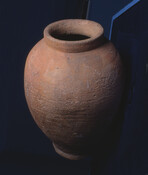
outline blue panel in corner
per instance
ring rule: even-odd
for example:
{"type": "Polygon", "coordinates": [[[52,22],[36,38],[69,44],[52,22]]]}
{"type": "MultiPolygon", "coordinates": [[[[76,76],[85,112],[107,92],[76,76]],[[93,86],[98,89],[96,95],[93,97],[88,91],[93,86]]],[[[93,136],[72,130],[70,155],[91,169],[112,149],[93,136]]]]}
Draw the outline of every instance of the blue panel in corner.
{"type": "Polygon", "coordinates": [[[113,16],[111,22],[110,32],[109,36],[109,40],[111,40],[112,30],[114,20],[124,13],[132,7],[139,2],[141,1],[139,0],[134,0],[128,4],[118,12],[114,15],[113,16]]]}
{"type": "Polygon", "coordinates": [[[114,14],[122,8],[127,4],[133,0],[102,0],[104,1],[98,0],[90,0],[89,3],[89,8],[87,16],[88,19],[93,20],[100,23],[100,24],[104,27],[105,35],[108,39],[110,30],[110,25],[111,19],[113,15],[114,14]]]}

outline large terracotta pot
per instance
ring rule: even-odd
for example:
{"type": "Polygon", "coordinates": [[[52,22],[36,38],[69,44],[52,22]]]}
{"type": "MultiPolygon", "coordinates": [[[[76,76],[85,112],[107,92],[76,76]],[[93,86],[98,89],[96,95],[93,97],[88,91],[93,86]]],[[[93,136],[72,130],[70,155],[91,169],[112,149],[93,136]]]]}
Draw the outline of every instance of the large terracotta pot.
{"type": "Polygon", "coordinates": [[[26,60],[24,80],[25,94],[29,109],[35,121],[40,128],[52,141],[56,152],[65,157],[71,159],[79,159],[90,154],[91,154],[92,146],[101,138],[102,138],[110,126],[118,110],[123,90],[124,78],[122,64],[119,54],[111,42],[104,38],[103,33],[103,29],[101,25],[95,22],[87,20],[69,19],[55,22],[47,26],[44,31],[44,38],[37,43],[30,52],[26,60]]]}

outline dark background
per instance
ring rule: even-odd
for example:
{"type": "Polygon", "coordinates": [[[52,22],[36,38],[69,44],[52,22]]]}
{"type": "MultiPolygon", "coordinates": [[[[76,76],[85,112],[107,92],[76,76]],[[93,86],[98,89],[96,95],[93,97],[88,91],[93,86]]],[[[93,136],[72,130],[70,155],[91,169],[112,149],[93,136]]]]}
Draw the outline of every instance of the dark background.
{"type": "MultiPolygon", "coordinates": [[[[97,155],[93,162],[92,167],[92,174],[95,175],[148,175],[148,51],[147,47],[148,35],[148,0],[141,0],[141,1],[128,10],[113,20],[113,25],[111,39],[120,53],[121,56],[126,68],[127,79],[126,83],[126,90],[124,100],[124,109],[122,113],[123,115],[122,122],[120,126],[118,125],[121,123],[116,124],[120,127],[113,131],[114,136],[118,136],[116,142],[113,142],[112,137],[110,144],[111,149],[104,157],[105,153],[100,157],[97,155]],[[116,133],[119,132],[119,135],[116,133]]],[[[109,149],[109,145],[105,151],[109,149]]]]}
{"type": "Polygon", "coordinates": [[[119,127],[115,127],[112,133],[116,135],[115,143],[110,137],[110,144],[103,148],[102,154],[96,152],[96,157],[78,161],[71,161],[63,158],[57,155],[54,150],[51,143],[36,125],[31,116],[26,103],[24,95],[23,82],[24,67],[26,58],[28,53],[35,43],[39,41],[43,36],[43,29],[50,23],[57,20],[69,18],[86,18],[97,21],[102,24],[105,30],[105,36],[109,37],[110,28],[112,16],[132,0],[90,0],[89,2],[86,0],[45,0],[39,1],[31,0],[29,1],[5,0],[0,1],[0,2],[0,79],[1,96],[0,105],[1,109],[0,122],[0,175],[18,174],[25,175],[44,175],[48,174],[55,175],[63,174],[65,175],[72,174],[113,175],[144,175],[148,174],[148,126],[148,113],[147,109],[148,91],[148,55],[147,51],[148,27],[148,11],[147,0],[142,0],[137,4],[114,20],[113,25],[112,40],[122,55],[123,61],[127,69],[127,88],[124,101],[124,106],[119,123],[119,127]],[[87,4],[90,7],[87,9],[87,4]]]}

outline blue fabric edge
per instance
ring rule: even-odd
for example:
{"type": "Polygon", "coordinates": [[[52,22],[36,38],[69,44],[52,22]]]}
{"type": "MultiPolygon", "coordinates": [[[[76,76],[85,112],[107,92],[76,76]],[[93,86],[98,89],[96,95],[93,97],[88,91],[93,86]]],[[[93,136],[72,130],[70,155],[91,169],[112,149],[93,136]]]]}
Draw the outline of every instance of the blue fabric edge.
{"type": "Polygon", "coordinates": [[[113,16],[111,21],[110,30],[109,36],[109,40],[111,40],[112,32],[113,24],[114,20],[124,13],[129,9],[142,0],[134,0],[128,4],[118,12],[114,15],[113,16]]]}

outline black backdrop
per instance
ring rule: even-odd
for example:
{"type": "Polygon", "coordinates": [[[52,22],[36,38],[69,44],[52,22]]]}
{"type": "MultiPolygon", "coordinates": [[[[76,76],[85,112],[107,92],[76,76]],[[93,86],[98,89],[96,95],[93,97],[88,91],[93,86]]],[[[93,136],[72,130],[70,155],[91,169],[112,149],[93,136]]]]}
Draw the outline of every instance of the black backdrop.
{"type": "MultiPolygon", "coordinates": [[[[119,131],[119,136],[116,143],[110,153],[105,157],[105,152],[99,158],[99,153],[93,163],[92,168],[92,174],[95,175],[148,175],[148,51],[147,47],[148,35],[148,0],[141,0],[133,6],[123,13],[117,17],[113,20],[113,25],[111,39],[120,53],[126,68],[127,80],[127,90],[125,94],[124,108],[123,115],[123,120],[119,131]]],[[[106,150],[108,150],[111,146],[113,142],[111,138],[111,141],[106,150]]],[[[114,136],[117,134],[115,131],[114,136]]]]}
{"type": "Polygon", "coordinates": [[[83,1],[81,0],[70,1],[66,0],[44,0],[40,1],[32,0],[28,1],[6,0],[0,2],[0,76],[0,88],[1,96],[0,105],[1,109],[0,120],[0,175],[15,174],[23,174],[27,175],[40,174],[44,175],[45,174],[85,174],[90,170],[87,161],[72,162],[58,156],[54,151],[51,143],[35,124],[31,116],[26,103],[24,95],[23,81],[25,60],[28,53],[35,43],[41,39],[43,35],[43,30],[45,26],[54,21],[66,18],[79,18],[83,17],[83,11],[82,9],[83,1]]]}
{"type": "MultiPolygon", "coordinates": [[[[81,0],[45,0],[39,1],[31,0],[29,1],[5,0],[0,1],[0,88],[1,96],[0,105],[1,109],[0,122],[0,175],[19,174],[29,175],[40,174],[44,175],[49,174],[55,175],[60,174],[90,174],[90,160],[74,161],[70,161],[60,157],[54,151],[51,143],[35,124],[31,116],[26,103],[24,95],[23,83],[24,67],[26,58],[28,53],[35,43],[42,38],[43,29],[50,23],[59,19],[72,18],[85,18],[86,14],[86,8],[87,1],[81,0]]],[[[115,154],[108,164],[104,163],[100,164],[101,161],[98,154],[92,167],[92,173],[97,174],[108,175],[112,173],[116,175],[117,174],[130,175],[134,174],[141,175],[146,174],[148,161],[145,153],[147,152],[146,146],[147,132],[146,126],[147,122],[144,112],[138,115],[144,117],[140,126],[137,124],[141,121],[137,115],[137,119],[132,127],[135,127],[140,131],[143,126],[144,130],[138,134],[144,139],[135,141],[132,143],[135,144],[141,142],[133,153],[134,155],[130,157],[128,156],[132,151],[134,144],[128,152],[124,152],[123,146],[120,147],[122,155],[126,154],[125,156],[117,155],[120,151],[115,154]],[[132,165],[133,159],[140,160],[133,163],[132,165]],[[145,131],[145,138],[142,137],[145,131]],[[131,167],[136,170],[131,171],[131,167]],[[142,144],[145,145],[142,150],[142,144]],[[144,168],[146,170],[139,171],[144,168]],[[131,163],[128,163],[129,158],[131,163]],[[137,169],[133,167],[138,167],[137,169]]],[[[105,34],[108,38],[111,19],[112,15],[132,0],[125,0],[121,1],[117,0],[106,0],[102,1],[94,0],[90,0],[88,18],[100,22],[105,28],[105,34]]],[[[142,56],[145,60],[137,62],[132,62],[133,66],[147,61],[146,51],[142,56]]],[[[116,35],[112,38],[115,44],[120,45],[120,50],[124,45],[118,40],[114,40],[116,35]]],[[[126,117],[126,123],[132,123],[135,115],[130,113],[133,117],[128,122],[128,117],[126,117]]],[[[126,127],[131,127],[130,125],[124,125],[125,127],[125,135],[130,133],[130,128],[128,131],[126,127]]],[[[148,20],[142,16],[137,25],[143,26],[140,22],[143,17],[143,23],[148,20]]],[[[144,46],[146,42],[146,34],[142,34],[144,40],[141,39],[144,46]]],[[[124,145],[130,141],[124,137],[122,143],[124,145]]],[[[131,108],[138,109],[138,103],[131,108]]],[[[133,48],[132,53],[136,54],[138,53],[133,51],[138,48],[133,48]]],[[[138,92],[145,91],[142,87],[138,92]]],[[[140,104],[145,100],[141,98],[140,104]]],[[[138,81],[140,82],[141,78],[138,76],[138,81]]],[[[122,20],[126,23],[127,18],[122,20]]],[[[146,95],[143,95],[147,101],[146,95]]],[[[147,104],[144,103],[145,109],[147,104]]],[[[115,27],[113,31],[117,31],[115,27]]],[[[133,135],[131,134],[130,140],[133,135]]]]}

